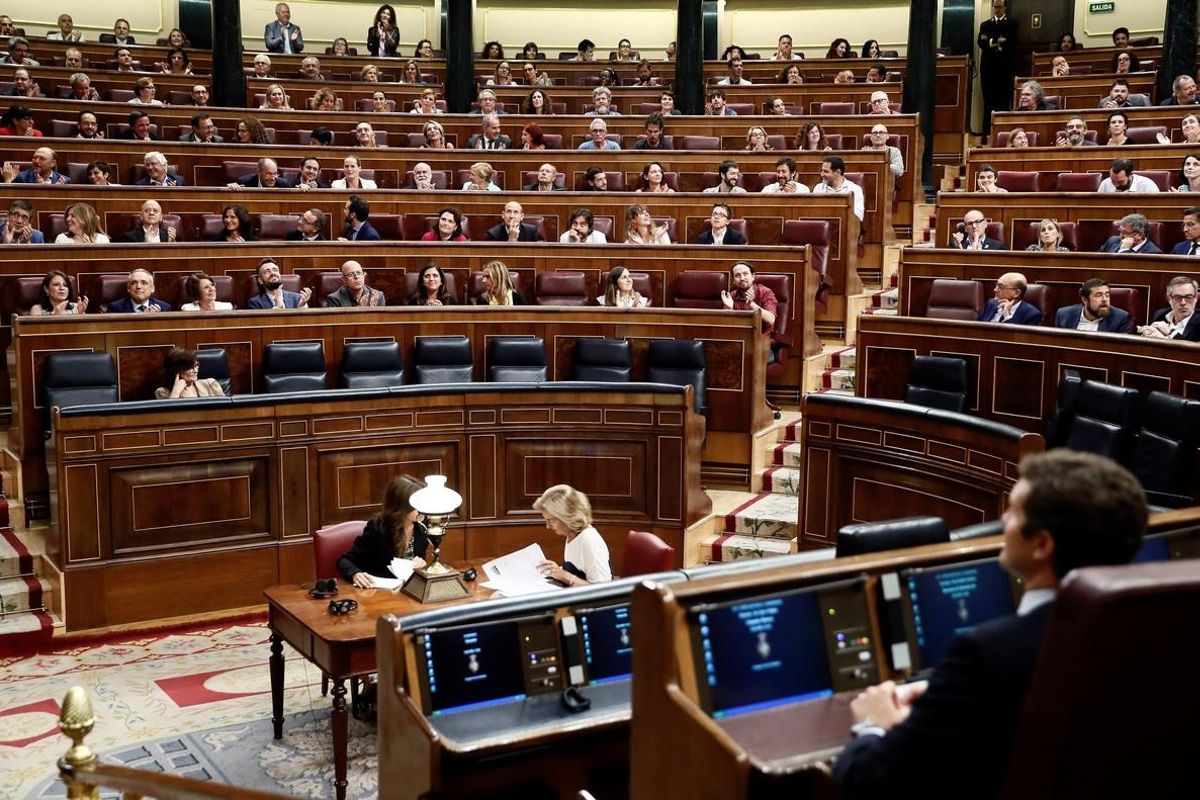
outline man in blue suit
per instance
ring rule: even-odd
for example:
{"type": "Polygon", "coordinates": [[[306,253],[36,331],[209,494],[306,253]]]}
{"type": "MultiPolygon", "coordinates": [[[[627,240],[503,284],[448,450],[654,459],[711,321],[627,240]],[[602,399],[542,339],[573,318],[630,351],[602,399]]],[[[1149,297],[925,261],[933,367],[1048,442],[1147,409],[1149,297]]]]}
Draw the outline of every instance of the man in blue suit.
{"type": "Polygon", "coordinates": [[[32,204],[22,199],[14,199],[10,205],[7,218],[0,222],[0,243],[7,244],[44,244],[44,236],[42,232],[32,226],[33,210],[32,204]]]}
{"type": "Polygon", "coordinates": [[[1118,235],[1110,236],[1101,247],[1099,252],[1130,254],[1162,254],[1162,250],[1149,239],[1150,225],[1149,220],[1143,214],[1131,213],[1122,218],[1118,224],[1118,235]]]}
{"type": "Polygon", "coordinates": [[[989,621],[957,635],[927,684],[916,683],[901,687],[890,681],[866,690],[851,703],[854,739],[837,758],[833,771],[845,800],[886,796],[991,800],[1000,794],[1022,708],[1036,664],[1046,620],[1052,613],[1058,582],[1078,566],[1127,564],[1139,550],[1148,515],[1145,496],[1135,477],[1113,461],[1091,454],[1060,449],[1027,457],[1020,463],[1020,479],[1010,492],[1008,509],[1003,516],[1003,542],[999,564],[1025,584],[1017,614],[989,621]]]}
{"type": "Polygon", "coordinates": [[[268,257],[261,260],[257,268],[256,276],[260,292],[248,301],[247,308],[261,310],[306,308],[312,293],[311,289],[305,288],[299,293],[289,291],[282,288],[282,278],[280,268],[273,258],[268,257]]]}
{"type": "Polygon", "coordinates": [[[1041,325],[1043,313],[1030,303],[1023,301],[1027,288],[1027,281],[1024,275],[1013,272],[1002,275],[997,281],[994,287],[994,298],[988,301],[978,321],[1008,323],[1026,325],[1041,325]]]}
{"type": "Polygon", "coordinates": [[[1113,333],[1131,333],[1131,318],[1128,312],[1112,306],[1110,288],[1106,279],[1093,278],[1084,282],[1080,290],[1081,303],[1059,308],[1055,318],[1055,326],[1064,329],[1113,333]]]}
{"type": "Polygon", "coordinates": [[[1195,256],[1200,255],[1200,207],[1191,207],[1184,210],[1182,228],[1186,239],[1174,246],[1170,254],[1174,255],[1195,256]]]}
{"type": "Polygon", "coordinates": [[[377,230],[367,221],[370,213],[369,203],[358,195],[351,195],[345,204],[345,225],[338,239],[344,241],[379,241],[381,237],[377,230]]]}
{"type": "Polygon", "coordinates": [[[172,305],[153,296],[155,285],[153,274],[143,269],[135,269],[129,273],[127,284],[127,296],[118,299],[108,304],[106,311],[110,313],[154,313],[172,311],[172,305]]]}
{"type": "Polygon", "coordinates": [[[264,31],[264,43],[268,51],[278,53],[301,53],[305,47],[300,27],[290,23],[290,7],[285,3],[279,3],[274,7],[277,19],[266,25],[264,31]]]}

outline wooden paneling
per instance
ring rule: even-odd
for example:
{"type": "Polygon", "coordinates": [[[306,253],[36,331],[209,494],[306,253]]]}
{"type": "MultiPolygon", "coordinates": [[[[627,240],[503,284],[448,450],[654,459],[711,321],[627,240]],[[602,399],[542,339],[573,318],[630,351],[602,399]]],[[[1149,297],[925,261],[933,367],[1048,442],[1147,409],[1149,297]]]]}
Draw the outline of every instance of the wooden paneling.
{"type": "MultiPolygon", "coordinates": [[[[1135,172],[1147,170],[1170,170],[1171,186],[1176,187],[1181,183],[1179,173],[1184,159],[1196,149],[1185,144],[1108,146],[1103,144],[1109,135],[1106,120],[1089,123],[1089,127],[1098,131],[1101,146],[1068,149],[1042,145],[1054,143],[1054,131],[1044,134],[1039,132],[1039,148],[973,148],[968,152],[966,186],[974,187],[977,173],[984,164],[989,164],[1001,171],[1033,171],[1042,173],[1039,179],[1043,190],[1052,190],[1056,174],[1063,172],[1097,172],[1107,177],[1112,159],[1129,158],[1135,162],[1135,172]]],[[[1155,124],[1165,124],[1169,132],[1179,126],[1183,112],[1176,108],[1172,119],[1159,123],[1130,119],[1130,127],[1155,124]]]]}
{"type": "MultiPolygon", "coordinates": [[[[1059,109],[1093,109],[1097,107],[1101,99],[1109,94],[1113,79],[1119,78],[1127,79],[1131,93],[1140,93],[1148,95],[1152,104],[1156,102],[1155,91],[1155,72],[1139,72],[1126,75],[1111,74],[1106,68],[1100,72],[1062,77],[1045,76],[1036,79],[1048,96],[1058,96],[1064,99],[1059,109]]],[[[1029,78],[1019,78],[1014,81],[1013,100],[1013,108],[1017,107],[1019,97],[1020,87],[1029,78]]]]}

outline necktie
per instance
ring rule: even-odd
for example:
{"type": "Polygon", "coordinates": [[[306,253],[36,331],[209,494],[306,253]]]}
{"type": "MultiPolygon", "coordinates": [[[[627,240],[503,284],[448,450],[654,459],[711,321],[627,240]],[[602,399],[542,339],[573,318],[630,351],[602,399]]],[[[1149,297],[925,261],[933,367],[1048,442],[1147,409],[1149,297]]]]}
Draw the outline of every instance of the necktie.
{"type": "Polygon", "coordinates": [[[1196,256],[1198,247],[1200,247],[1200,243],[1196,242],[1192,242],[1190,248],[1188,255],[1191,256],[1196,256]]]}
{"type": "Polygon", "coordinates": [[[147,306],[144,304],[139,304],[136,308],[136,313],[143,313],[147,311],[147,306]]]}

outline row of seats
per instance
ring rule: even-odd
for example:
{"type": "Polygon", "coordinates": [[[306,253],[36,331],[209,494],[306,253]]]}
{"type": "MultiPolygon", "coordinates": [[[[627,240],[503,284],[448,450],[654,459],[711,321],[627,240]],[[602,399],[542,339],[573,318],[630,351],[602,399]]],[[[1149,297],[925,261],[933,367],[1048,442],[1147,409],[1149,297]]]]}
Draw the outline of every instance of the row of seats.
{"type": "MultiPolygon", "coordinates": [[[[109,353],[61,352],[47,356],[42,382],[45,409],[116,403],[120,400],[114,359],[109,353]]],[[[264,347],[262,388],[266,394],[327,391],[329,379],[323,341],[275,342],[264,347]]],[[[389,388],[408,384],[401,346],[397,341],[347,341],[343,347],[340,387],[347,389],[389,388]]],[[[695,340],[651,340],[647,354],[644,382],[694,386],[696,412],[706,411],[706,360],[703,342],[695,340]]],[[[471,341],[465,336],[418,336],[413,345],[412,384],[473,383],[475,371],[471,341]]],[[[532,336],[500,336],[488,340],[486,380],[490,382],[544,382],[549,380],[544,339],[532,336]]],[[[633,381],[633,362],[629,340],[583,338],[576,340],[570,379],[577,381],[625,383],[633,381]]],[[[226,395],[232,394],[231,375],[226,350],[214,347],[197,350],[200,377],[217,379],[226,395]]]]}
{"type": "MultiPolygon", "coordinates": [[[[1063,236],[1062,244],[1075,252],[1097,252],[1109,238],[1119,234],[1119,220],[1098,220],[1058,221],[1063,236]]],[[[1184,239],[1181,220],[1150,221],[1147,238],[1165,252],[1169,252],[1174,244],[1184,239]]],[[[1011,250],[1023,250],[1038,241],[1038,231],[1041,219],[1014,220],[1012,232],[1011,250]]],[[[1004,221],[988,221],[986,225],[986,237],[1007,243],[1004,221]]],[[[960,222],[955,225],[956,232],[963,232],[965,226],[960,222]]],[[[1098,174],[1088,173],[1098,178],[1098,174]]]]}
{"type": "MultiPolygon", "coordinates": [[[[997,185],[1011,192],[1033,192],[1048,191],[1071,192],[1096,192],[1104,179],[1109,175],[1105,172],[1069,172],[1056,170],[1034,171],[1011,171],[999,170],[997,174],[997,185]]],[[[1160,190],[1165,192],[1178,185],[1178,170],[1148,169],[1137,169],[1136,174],[1151,179],[1160,190]]],[[[1165,134],[1165,128],[1158,126],[1155,130],[1161,129],[1165,134]]]]}
{"type": "Polygon", "coordinates": [[[1003,523],[998,519],[951,530],[945,520],[940,517],[931,515],[920,515],[879,522],[855,523],[844,526],[837,533],[835,554],[838,558],[954,541],[961,541],[1000,534],[1003,523]]]}
{"type": "MultiPolygon", "coordinates": [[[[985,295],[984,282],[973,280],[936,279],[932,282],[925,312],[927,318],[977,321],[985,306],[985,295]]],[[[1130,313],[1131,325],[1135,326],[1141,323],[1142,298],[1138,289],[1133,287],[1110,286],[1111,305],[1130,313]]],[[[1031,282],[1021,300],[1042,311],[1042,326],[1053,327],[1057,308],[1047,301],[1047,286],[1031,282]]]]}

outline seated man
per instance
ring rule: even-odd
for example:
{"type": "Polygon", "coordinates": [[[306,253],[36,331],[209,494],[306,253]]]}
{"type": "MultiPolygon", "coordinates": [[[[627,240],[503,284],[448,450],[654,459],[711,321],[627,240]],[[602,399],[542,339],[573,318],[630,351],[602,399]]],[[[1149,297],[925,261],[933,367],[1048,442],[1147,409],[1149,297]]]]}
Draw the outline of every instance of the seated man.
{"type": "Polygon", "coordinates": [[[1152,338],[1181,339],[1194,342],[1200,342],[1200,317],[1195,315],[1197,294],[1200,289],[1195,279],[1185,276],[1177,276],[1168,283],[1166,293],[1169,306],[1158,310],[1153,314],[1150,324],[1138,328],[1138,334],[1152,338]]]}
{"type": "Polygon", "coordinates": [[[1110,164],[1110,175],[1102,181],[1098,189],[1099,192],[1150,192],[1157,193],[1160,189],[1151,179],[1134,174],[1134,165],[1132,159],[1122,158],[1116,158],[1110,164]]]}
{"type": "Polygon", "coordinates": [[[150,199],[143,203],[140,213],[140,224],[124,235],[123,241],[137,243],[151,243],[174,242],[177,238],[177,229],[163,222],[163,212],[161,206],[157,201],[150,199]]]}
{"type": "Polygon", "coordinates": [[[1003,542],[999,564],[1023,581],[1024,592],[1016,614],[984,623],[957,635],[927,684],[898,685],[889,681],[864,691],[851,705],[854,739],[838,757],[833,770],[844,800],[878,797],[929,797],[996,798],[1000,795],[1023,704],[1037,661],[1042,635],[1060,581],[1077,566],[1127,564],[1138,552],[1149,515],[1144,494],[1135,477],[1114,462],[1088,453],[1056,450],[1023,458],[1003,519],[1003,542]]]}
{"type": "Polygon", "coordinates": [[[39,147],[34,151],[29,169],[18,171],[17,165],[11,162],[4,162],[1,174],[5,183],[15,183],[67,184],[71,182],[69,178],[56,170],[56,152],[49,147],[39,147]]]}
{"type": "Polygon", "coordinates": [[[272,63],[270,57],[264,53],[260,53],[255,56],[253,61],[254,77],[259,78],[272,78],[272,63]]]}
{"type": "Polygon", "coordinates": [[[99,124],[95,113],[86,110],[79,113],[77,121],[77,133],[75,138],[88,139],[100,139],[104,138],[103,133],[99,128],[99,124]]]}
{"type": "Polygon", "coordinates": [[[887,82],[887,70],[885,64],[877,63],[870,66],[866,72],[865,79],[865,83],[878,83],[887,82]]]}
{"type": "Polygon", "coordinates": [[[556,167],[551,164],[547,163],[540,166],[535,181],[522,187],[523,191],[563,191],[564,187],[556,185],[558,174],[556,167]]]}
{"type": "Polygon", "coordinates": [[[636,74],[636,81],[633,85],[642,87],[653,86],[660,86],[660,79],[654,75],[652,65],[647,61],[643,60],[638,63],[636,74]]]}
{"type": "Polygon", "coordinates": [[[149,151],[143,158],[143,162],[147,175],[135,183],[140,186],[154,186],[167,187],[186,186],[188,182],[181,176],[168,173],[168,163],[165,155],[157,151],[149,151]]]}
{"type": "Polygon", "coordinates": [[[716,82],[720,86],[740,85],[752,85],[751,81],[744,77],[744,67],[742,58],[735,54],[730,57],[727,62],[727,74],[716,82]]]}
{"type": "Polygon", "coordinates": [[[1036,307],[1023,301],[1027,288],[1026,277],[1020,273],[1012,272],[1003,274],[997,281],[994,287],[994,297],[988,301],[979,317],[980,321],[1017,324],[1022,325],[1041,325],[1043,314],[1036,307]]]}
{"type": "Polygon", "coordinates": [[[32,204],[22,199],[14,199],[10,205],[6,220],[0,220],[0,243],[7,244],[43,244],[45,240],[42,232],[32,226],[33,212],[32,204]]]}
{"type": "Polygon", "coordinates": [[[898,112],[893,112],[890,103],[890,99],[887,93],[881,90],[871,92],[870,97],[868,115],[891,115],[898,112]]]}
{"type": "Polygon", "coordinates": [[[777,358],[777,350],[775,324],[778,308],[778,301],[772,289],[756,282],[754,265],[747,261],[736,261],[732,267],[730,273],[730,282],[734,291],[721,290],[720,299],[725,309],[736,310],[757,310],[761,311],[762,331],[772,341],[767,363],[773,363],[777,358]]]}
{"type": "Polygon", "coordinates": [[[571,215],[570,227],[560,237],[560,243],[576,243],[599,244],[607,243],[607,236],[594,228],[594,216],[588,208],[580,208],[573,211],[571,215]]]}
{"type": "Polygon", "coordinates": [[[963,231],[954,231],[949,246],[961,249],[982,250],[1002,250],[1006,249],[1003,242],[986,236],[986,228],[987,220],[981,211],[973,209],[964,214],[963,225],[963,231]]]}
{"type": "Polygon", "coordinates": [[[0,58],[0,64],[6,64],[17,65],[27,67],[36,67],[41,66],[39,62],[29,56],[29,51],[30,45],[28,40],[19,36],[13,36],[9,41],[7,54],[0,58]]]}
{"type": "Polygon", "coordinates": [[[258,160],[256,171],[242,176],[227,184],[227,188],[238,190],[245,188],[294,188],[287,180],[280,177],[277,163],[271,158],[263,157],[258,160]]]}
{"type": "Polygon", "coordinates": [[[13,71],[12,76],[13,86],[1,92],[4,96],[25,97],[45,97],[38,84],[33,80],[27,68],[21,67],[13,71]]]}
{"type": "Polygon", "coordinates": [[[495,92],[491,89],[485,89],[479,91],[477,96],[478,110],[473,110],[469,113],[485,115],[489,114],[502,115],[506,113],[498,104],[495,92]]]}
{"type": "Polygon", "coordinates": [[[619,116],[620,112],[616,108],[612,106],[612,92],[610,88],[606,86],[598,86],[593,89],[592,100],[592,108],[585,113],[586,116],[619,116]]]}
{"type": "Polygon", "coordinates": [[[248,301],[247,308],[262,310],[293,308],[306,308],[312,293],[310,289],[306,287],[299,293],[289,291],[282,288],[281,270],[273,258],[267,257],[260,261],[256,271],[256,278],[260,292],[248,301]]]}
{"type": "Polygon", "coordinates": [[[1098,146],[1097,142],[1086,139],[1087,130],[1086,124],[1082,118],[1074,117],[1067,121],[1064,132],[1059,133],[1056,137],[1056,146],[1070,148],[1093,146],[1098,146]]]}
{"type": "Polygon", "coordinates": [[[76,47],[68,47],[64,54],[64,66],[68,69],[79,70],[83,68],[83,55],[81,50],[76,47]]]}
{"type": "Polygon", "coordinates": [[[295,188],[305,191],[315,189],[330,189],[330,183],[321,180],[322,168],[319,160],[315,157],[309,156],[302,161],[297,183],[295,188]]]}
{"type": "Polygon", "coordinates": [[[607,175],[603,167],[594,165],[587,169],[584,175],[582,190],[587,191],[608,191],[607,175]]]}
{"type": "Polygon", "coordinates": [[[136,110],[129,113],[127,126],[115,138],[123,140],[148,141],[162,141],[162,136],[154,130],[150,115],[146,111],[136,110]]]}
{"type": "Polygon", "coordinates": [[[91,84],[91,80],[89,76],[82,72],[77,72],[72,74],[70,78],[71,88],[71,95],[68,99],[84,101],[97,101],[101,100],[99,93],[91,84]]]}
{"type": "Polygon", "coordinates": [[[482,116],[481,132],[472,135],[468,140],[466,145],[468,149],[493,150],[504,150],[512,148],[512,141],[508,136],[501,133],[500,121],[495,113],[487,113],[482,116]]]}
{"type": "Polygon", "coordinates": [[[569,59],[570,61],[583,62],[590,62],[594,61],[594,57],[595,44],[589,39],[585,38],[578,43],[576,55],[569,59]]]}
{"type": "Polygon", "coordinates": [[[1065,57],[1061,55],[1057,55],[1052,60],[1051,68],[1053,77],[1065,77],[1070,76],[1071,72],[1069,63],[1065,57]]]}
{"type": "Polygon", "coordinates": [[[266,49],[270,52],[289,54],[303,52],[304,46],[301,28],[291,22],[290,9],[286,3],[278,3],[275,7],[276,19],[265,26],[264,31],[264,42],[266,49]]]}
{"type": "Polygon", "coordinates": [[[145,269],[135,269],[129,273],[127,284],[127,296],[118,299],[108,304],[107,309],[108,313],[154,313],[172,311],[172,306],[168,303],[154,297],[155,284],[153,275],[145,269]]]}
{"type": "Polygon", "coordinates": [[[321,72],[321,66],[318,58],[314,56],[309,56],[302,59],[300,71],[303,78],[313,80],[323,80],[324,78],[321,72]]]}
{"type": "Polygon", "coordinates": [[[822,181],[812,188],[812,194],[850,194],[853,198],[853,212],[860,222],[864,220],[865,212],[865,201],[862,187],[844,177],[845,163],[840,156],[828,156],[823,160],[820,175],[822,181]]]}
{"type": "Polygon", "coordinates": [[[130,49],[122,46],[114,49],[114,57],[116,64],[116,70],[119,72],[134,72],[133,57],[130,49]]]}
{"type": "Polygon", "coordinates": [[[622,149],[617,142],[607,139],[607,123],[601,118],[594,118],[590,124],[588,133],[590,138],[579,146],[578,150],[596,150],[613,151],[622,149]]]}
{"type": "Polygon", "coordinates": [[[742,234],[728,225],[732,215],[730,207],[725,202],[718,202],[713,205],[710,215],[710,227],[699,234],[696,244],[705,245],[746,245],[746,239],[742,234]]]}
{"type": "Polygon", "coordinates": [[[504,207],[503,216],[504,222],[491,227],[486,233],[486,239],[493,241],[524,242],[544,241],[544,238],[536,226],[523,223],[523,207],[518,201],[508,201],[504,207]]]}
{"type": "Polygon", "coordinates": [[[1123,49],[1129,47],[1130,30],[1127,27],[1121,26],[1114,29],[1111,36],[1113,47],[1123,49]]]}
{"type": "Polygon", "coordinates": [[[377,141],[376,134],[370,122],[362,121],[357,123],[353,131],[355,138],[355,146],[362,148],[374,148],[383,147],[377,141]]]}
{"type": "Polygon", "coordinates": [[[796,162],[790,157],[782,156],[776,160],[776,181],[763,187],[760,193],[810,193],[810,188],[796,180],[797,175],[796,162]]]}
{"type": "Polygon", "coordinates": [[[1147,96],[1143,94],[1131,94],[1127,78],[1115,78],[1111,85],[1109,94],[1102,98],[1098,104],[1098,108],[1108,109],[1132,107],[1144,107],[1150,105],[1147,96]]]}
{"type": "Polygon", "coordinates": [[[419,162],[413,166],[412,172],[413,174],[412,181],[404,188],[424,191],[432,191],[436,189],[433,178],[433,173],[429,164],[424,162],[419,162]]]}
{"type": "Polygon", "coordinates": [[[180,136],[179,140],[183,142],[211,144],[224,142],[223,138],[218,133],[210,113],[206,112],[198,112],[191,117],[191,131],[180,136]]]}
{"type": "Polygon", "coordinates": [[[86,41],[85,37],[82,31],[74,28],[72,15],[64,13],[59,15],[57,22],[58,30],[47,33],[46,40],[53,41],[72,42],[81,43],[86,41]]]}
{"type": "Polygon", "coordinates": [[[1173,247],[1171,254],[1176,255],[1193,256],[1200,255],[1200,207],[1191,207],[1184,210],[1183,215],[1182,228],[1185,236],[1184,240],[1173,247]]]}
{"type": "Polygon", "coordinates": [[[326,241],[324,234],[326,216],[322,210],[314,207],[303,212],[298,219],[296,229],[288,233],[285,239],[289,241],[326,241]]]}
{"type": "Polygon", "coordinates": [[[1108,238],[1102,246],[1099,252],[1118,253],[1161,254],[1161,249],[1152,241],[1148,238],[1150,230],[1149,220],[1143,214],[1133,213],[1122,218],[1118,224],[1118,234],[1108,238]]]}
{"type": "Polygon", "coordinates": [[[101,43],[125,45],[132,45],[136,44],[135,38],[130,35],[130,23],[125,19],[119,18],[115,20],[113,27],[113,33],[103,33],[99,34],[98,41],[101,43]]]}
{"type": "Polygon", "coordinates": [[[718,185],[704,189],[702,193],[746,193],[745,189],[740,185],[740,169],[738,163],[732,160],[725,160],[718,165],[719,181],[718,185]]]}
{"type": "Polygon", "coordinates": [[[705,108],[705,115],[720,116],[734,116],[738,113],[733,109],[727,106],[725,92],[719,88],[712,88],[707,95],[707,102],[705,108]]]}
{"type": "Polygon", "coordinates": [[[793,51],[793,38],[790,34],[786,34],[779,35],[777,51],[770,56],[770,60],[781,61],[786,61],[801,60],[803,56],[793,51]]]}
{"type": "Polygon", "coordinates": [[[326,307],[378,307],[386,305],[386,299],[382,291],[368,287],[366,283],[366,272],[358,261],[348,259],[340,267],[343,285],[325,297],[326,307]]]}
{"type": "Polygon", "coordinates": [[[902,152],[898,148],[887,143],[889,134],[887,127],[882,123],[875,123],[870,130],[869,143],[863,146],[863,150],[878,150],[887,152],[889,159],[889,168],[897,178],[902,177],[905,171],[902,152]]]}
{"type": "Polygon", "coordinates": [[[1104,279],[1092,278],[1083,283],[1080,290],[1081,303],[1062,307],[1056,312],[1055,327],[1090,332],[1131,333],[1131,318],[1128,312],[1111,305],[1111,294],[1108,282],[1104,279]]]}
{"type": "Polygon", "coordinates": [[[380,241],[381,237],[377,230],[368,222],[370,211],[369,203],[359,195],[351,195],[345,203],[345,222],[339,241],[380,241]]]}
{"type": "Polygon", "coordinates": [[[659,112],[652,112],[646,118],[644,124],[644,138],[639,138],[635,145],[635,149],[642,150],[668,150],[673,149],[671,144],[665,139],[665,124],[663,115],[659,112]]]}

